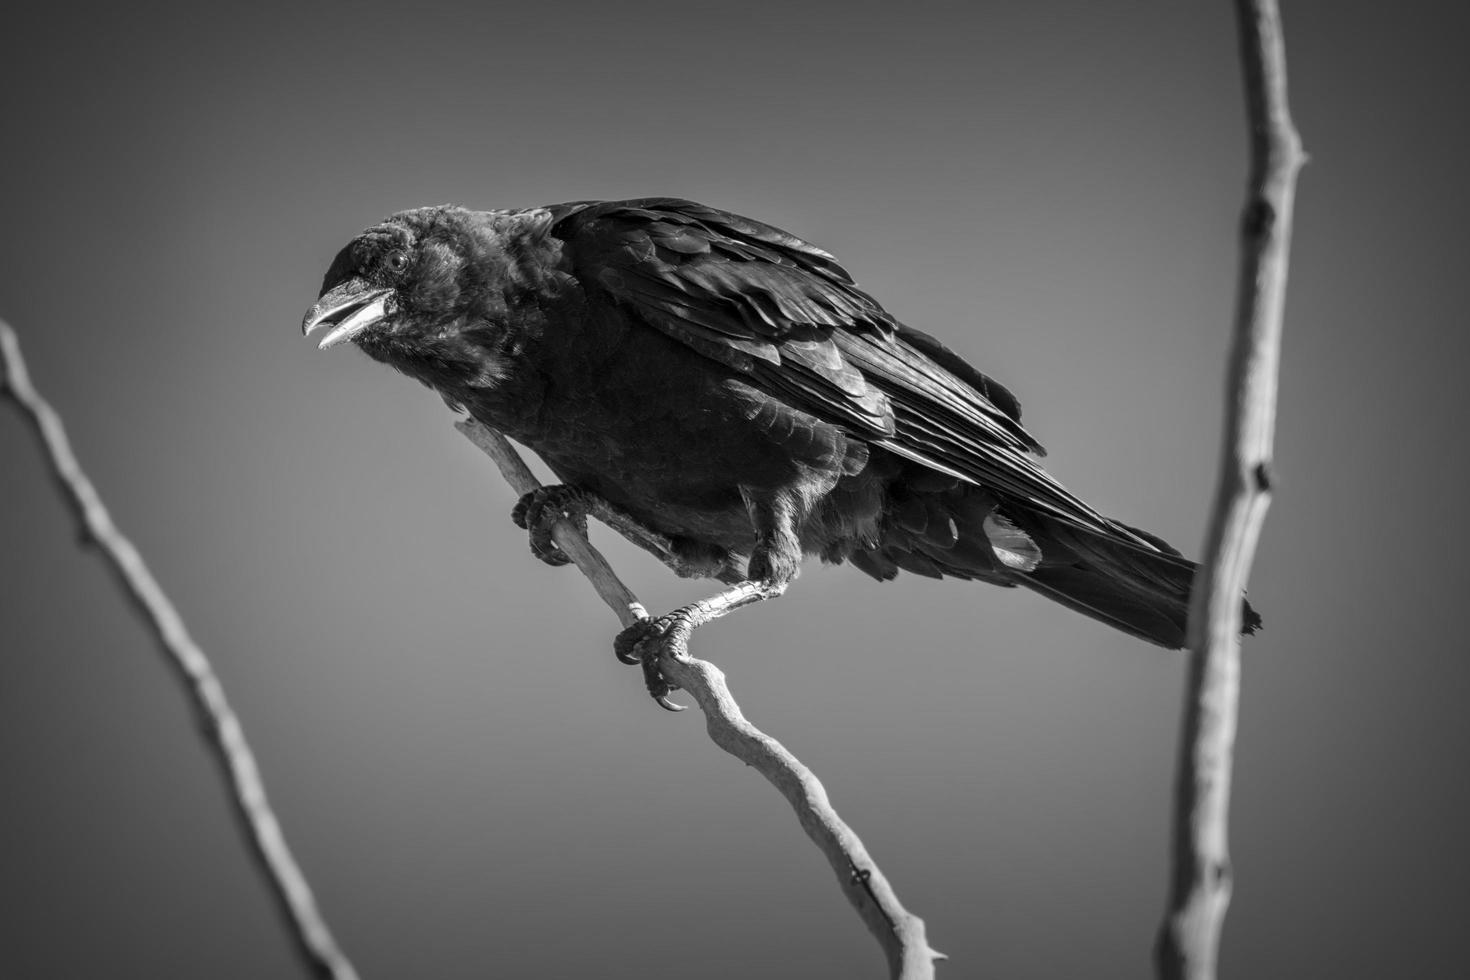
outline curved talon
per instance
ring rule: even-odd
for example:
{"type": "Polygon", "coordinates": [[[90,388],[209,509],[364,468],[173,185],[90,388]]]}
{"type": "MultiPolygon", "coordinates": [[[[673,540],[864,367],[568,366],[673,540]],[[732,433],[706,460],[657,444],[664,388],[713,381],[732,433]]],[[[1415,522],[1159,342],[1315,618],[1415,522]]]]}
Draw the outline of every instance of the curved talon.
{"type": "Polygon", "coordinates": [[[670,684],[659,668],[659,662],[672,640],[670,634],[676,631],[681,617],[686,611],[681,609],[661,617],[640,620],[622,630],[614,640],[614,653],[622,663],[641,666],[648,693],[660,707],[672,712],[687,711],[687,706],[671,701],[668,696],[678,688],[670,684]]]}
{"type": "Polygon", "coordinates": [[[659,620],[649,619],[642,619],[621,631],[614,639],[614,650],[616,658],[624,664],[633,665],[641,664],[643,660],[638,648],[644,641],[663,632],[659,620]]]}

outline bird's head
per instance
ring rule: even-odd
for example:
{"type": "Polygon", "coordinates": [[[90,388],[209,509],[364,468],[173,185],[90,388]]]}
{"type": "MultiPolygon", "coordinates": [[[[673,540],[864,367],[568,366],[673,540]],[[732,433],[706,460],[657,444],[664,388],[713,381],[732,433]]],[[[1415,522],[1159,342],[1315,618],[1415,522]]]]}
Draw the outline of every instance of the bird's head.
{"type": "Polygon", "coordinates": [[[303,335],[325,330],[319,345],[323,349],[352,341],[376,358],[396,361],[395,355],[467,330],[487,330],[504,318],[506,282],[517,278],[507,246],[532,224],[530,212],[478,212],[448,205],[402,211],[360,234],[338,252],[323,280],[320,295],[303,320],[303,335]]]}
{"type": "Polygon", "coordinates": [[[436,225],[447,224],[431,212],[450,209],[422,209],[399,213],[358,235],[338,252],[323,279],[318,301],[307,313],[302,324],[304,336],[326,329],[319,345],[323,350],[354,339],[359,343],[410,333],[419,323],[435,320],[454,306],[455,274],[462,261],[457,249],[441,235],[438,245],[433,244],[436,225]],[[423,289],[425,283],[435,283],[439,288],[423,289]]]}

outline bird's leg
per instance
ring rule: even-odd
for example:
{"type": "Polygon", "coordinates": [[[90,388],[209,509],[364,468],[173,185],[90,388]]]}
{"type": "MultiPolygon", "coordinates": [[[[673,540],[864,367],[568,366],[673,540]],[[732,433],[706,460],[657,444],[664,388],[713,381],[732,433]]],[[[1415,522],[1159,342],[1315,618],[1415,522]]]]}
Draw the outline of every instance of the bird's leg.
{"type": "Polygon", "coordinates": [[[653,619],[643,620],[625,629],[614,639],[615,655],[624,663],[642,665],[647,689],[659,705],[671,711],[685,710],[668,699],[674,688],[659,668],[660,657],[687,660],[689,639],[695,629],[738,608],[782,595],[799,571],[801,551],[797,533],[797,510],[794,496],[779,493],[769,498],[745,499],[757,532],[757,544],[751,554],[747,578],[726,590],[653,619]]]}
{"type": "Polygon", "coordinates": [[[721,555],[701,554],[681,541],[655,531],[595,493],[569,485],[554,485],[541,487],[521,497],[512,512],[512,520],[520,527],[529,530],[531,550],[541,560],[557,567],[569,561],[551,537],[551,529],[558,519],[572,519],[585,537],[587,516],[595,517],[632,543],[654,555],[677,575],[688,578],[707,577],[731,584],[741,581],[744,577],[728,553],[721,555]]]}
{"type": "Polygon", "coordinates": [[[681,711],[685,708],[669,700],[668,696],[676,689],[665,677],[659,667],[659,658],[687,659],[688,642],[695,629],[738,608],[781,595],[787,589],[787,583],[778,584],[746,580],[709,598],[692,603],[655,619],[644,620],[622,631],[615,639],[615,654],[624,663],[641,665],[649,693],[661,706],[671,711],[681,711]]]}

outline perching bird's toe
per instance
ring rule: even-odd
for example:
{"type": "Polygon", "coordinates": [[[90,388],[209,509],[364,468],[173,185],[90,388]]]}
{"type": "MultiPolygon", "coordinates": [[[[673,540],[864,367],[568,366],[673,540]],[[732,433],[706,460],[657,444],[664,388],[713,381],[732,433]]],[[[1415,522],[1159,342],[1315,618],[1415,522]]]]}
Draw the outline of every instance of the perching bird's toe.
{"type": "Polygon", "coordinates": [[[536,557],[553,567],[569,564],[570,560],[552,538],[552,529],[559,520],[568,520],[586,537],[588,528],[586,492],[575,487],[563,485],[541,487],[522,496],[513,509],[511,516],[514,523],[529,532],[531,550],[536,557]]]}
{"type": "Polygon", "coordinates": [[[641,620],[621,631],[614,640],[615,655],[623,663],[641,665],[647,691],[662,708],[675,712],[686,708],[669,700],[669,695],[678,688],[667,679],[660,667],[660,660],[666,654],[676,657],[686,655],[688,639],[695,625],[690,607],[684,607],[660,617],[641,620]]]}

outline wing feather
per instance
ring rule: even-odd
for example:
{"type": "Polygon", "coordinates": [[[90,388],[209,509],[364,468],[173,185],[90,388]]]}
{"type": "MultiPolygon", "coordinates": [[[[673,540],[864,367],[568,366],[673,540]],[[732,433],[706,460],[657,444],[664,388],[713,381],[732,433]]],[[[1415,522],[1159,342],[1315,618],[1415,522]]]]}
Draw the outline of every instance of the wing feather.
{"type": "MultiPolygon", "coordinates": [[[[925,333],[900,324],[863,291],[829,253],[771,226],[689,201],[653,198],[618,202],[581,202],[551,207],[550,233],[564,241],[573,273],[588,287],[597,287],[653,327],[747,376],[753,385],[820,420],[837,425],[949,479],[976,484],[1070,524],[1154,552],[1151,541],[1101,516],[1051,478],[1031,457],[1045,451],[1020,423],[1020,405],[1012,393],[925,333]]],[[[909,552],[896,552],[880,565],[885,574],[895,566],[922,574],[938,574],[931,561],[909,552]]]]}

